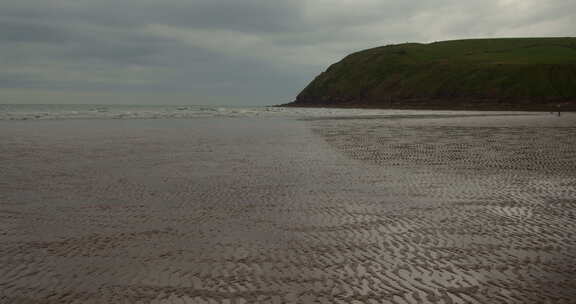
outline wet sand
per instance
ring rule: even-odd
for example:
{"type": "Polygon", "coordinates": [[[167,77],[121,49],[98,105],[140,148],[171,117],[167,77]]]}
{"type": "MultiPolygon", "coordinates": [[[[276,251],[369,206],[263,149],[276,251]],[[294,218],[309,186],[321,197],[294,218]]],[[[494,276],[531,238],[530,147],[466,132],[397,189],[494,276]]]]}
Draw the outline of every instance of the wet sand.
{"type": "Polygon", "coordinates": [[[477,303],[576,303],[576,115],[455,116],[405,116],[393,119],[348,117],[313,119],[282,119],[218,118],[183,120],[87,120],[0,122],[0,303],[477,303]]]}

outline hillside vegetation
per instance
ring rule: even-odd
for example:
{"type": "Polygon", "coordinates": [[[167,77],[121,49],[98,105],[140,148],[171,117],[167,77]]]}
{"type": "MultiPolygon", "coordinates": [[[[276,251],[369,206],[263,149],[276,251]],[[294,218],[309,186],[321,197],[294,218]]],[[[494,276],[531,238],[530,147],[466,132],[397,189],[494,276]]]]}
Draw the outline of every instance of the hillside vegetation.
{"type": "Polygon", "coordinates": [[[330,67],[305,88],[291,106],[332,106],[410,108],[542,108],[562,104],[566,107],[576,106],[576,38],[505,38],[501,39],[478,39],[437,42],[428,44],[411,43],[385,46],[371,49],[352,54],[330,67]]]}

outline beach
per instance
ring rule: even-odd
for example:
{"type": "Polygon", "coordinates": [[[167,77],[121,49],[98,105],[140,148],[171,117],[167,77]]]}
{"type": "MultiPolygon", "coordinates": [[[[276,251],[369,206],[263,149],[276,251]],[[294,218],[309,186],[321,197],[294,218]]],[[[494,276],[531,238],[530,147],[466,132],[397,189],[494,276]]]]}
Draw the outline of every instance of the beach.
{"type": "Polygon", "coordinates": [[[0,303],[443,303],[576,303],[576,114],[564,113],[560,116],[538,112],[439,112],[433,111],[371,112],[349,115],[343,110],[331,115],[263,115],[144,117],[140,119],[89,118],[0,121],[0,303]]]}

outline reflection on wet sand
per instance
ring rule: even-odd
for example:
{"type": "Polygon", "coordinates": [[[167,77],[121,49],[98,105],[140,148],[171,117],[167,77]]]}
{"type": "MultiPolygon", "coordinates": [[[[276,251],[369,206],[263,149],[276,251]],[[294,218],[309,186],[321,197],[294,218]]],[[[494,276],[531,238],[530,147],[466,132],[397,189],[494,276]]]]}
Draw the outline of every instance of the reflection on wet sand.
{"type": "Polygon", "coordinates": [[[224,119],[153,121],[73,121],[3,122],[0,141],[0,303],[574,303],[576,296],[576,212],[576,119],[568,113],[560,118],[545,115],[457,117],[408,117],[401,119],[224,119]]]}

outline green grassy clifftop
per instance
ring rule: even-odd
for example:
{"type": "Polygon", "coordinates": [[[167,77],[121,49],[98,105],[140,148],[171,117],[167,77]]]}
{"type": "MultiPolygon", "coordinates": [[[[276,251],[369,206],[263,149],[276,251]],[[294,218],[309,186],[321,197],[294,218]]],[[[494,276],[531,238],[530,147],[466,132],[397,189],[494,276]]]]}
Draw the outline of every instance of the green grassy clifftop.
{"type": "Polygon", "coordinates": [[[330,67],[320,75],[301,92],[291,106],[324,106],[402,108],[543,108],[562,104],[567,108],[576,106],[576,38],[502,38],[498,39],[479,39],[438,42],[427,44],[412,43],[386,46],[367,50],[352,54],[330,67]]]}

